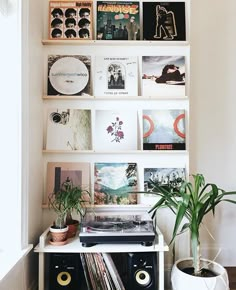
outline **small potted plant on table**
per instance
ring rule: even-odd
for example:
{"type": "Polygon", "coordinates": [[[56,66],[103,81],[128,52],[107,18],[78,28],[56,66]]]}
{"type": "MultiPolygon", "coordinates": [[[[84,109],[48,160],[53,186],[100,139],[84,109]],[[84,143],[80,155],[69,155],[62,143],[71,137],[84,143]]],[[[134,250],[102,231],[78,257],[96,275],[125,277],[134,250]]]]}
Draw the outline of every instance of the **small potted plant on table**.
{"type": "Polygon", "coordinates": [[[75,211],[80,217],[80,219],[85,215],[87,206],[90,202],[90,195],[89,191],[83,189],[79,186],[74,186],[70,179],[68,177],[65,182],[63,182],[60,188],[57,192],[52,193],[49,197],[49,204],[55,211],[61,215],[61,219],[63,219],[65,225],[68,227],[67,238],[75,237],[78,227],[79,221],[72,218],[72,212],[75,211]]]}
{"type": "Polygon", "coordinates": [[[173,290],[206,290],[210,289],[215,290],[229,290],[227,271],[219,264],[215,262],[201,258],[200,247],[200,238],[199,231],[204,217],[207,213],[212,212],[214,216],[216,206],[223,201],[236,204],[236,201],[226,197],[236,195],[236,192],[226,192],[220,188],[215,184],[210,183],[206,184],[203,174],[197,174],[192,176],[193,180],[192,182],[184,182],[178,192],[173,192],[173,188],[163,185],[158,185],[152,182],[153,186],[153,192],[150,193],[161,197],[151,209],[153,219],[154,218],[158,210],[164,206],[169,208],[176,216],[171,243],[175,240],[176,236],[187,229],[190,231],[191,247],[192,257],[176,261],[172,269],[171,277],[172,287],[173,290]],[[186,221],[184,225],[182,221],[186,221]]]}

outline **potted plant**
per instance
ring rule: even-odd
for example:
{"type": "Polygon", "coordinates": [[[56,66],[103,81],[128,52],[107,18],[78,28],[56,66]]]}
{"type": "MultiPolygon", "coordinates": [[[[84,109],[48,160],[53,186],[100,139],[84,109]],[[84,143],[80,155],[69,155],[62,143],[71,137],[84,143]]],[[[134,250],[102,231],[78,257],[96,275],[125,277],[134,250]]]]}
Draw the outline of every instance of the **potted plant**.
{"type": "Polygon", "coordinates": [[[191,175],[192,181],[185,181],[181,186],[179,192],[173,192],[173,188],[163,185],[158,185],[150,181],[153,185],[153,190],[152,194],[159,196],[160,198],[150,210],[154,219],[157,211],[163,206],[167,207],[176,215],[172,238],[170,244],[174,241],[177,235],[188,229],[190,233],[192,258],[184,259],[176,261],[172,269],[171,280],[173,290],[205,290],[212,289],[216,290],[229,289],[227,272],[222,266],[215,262],[201,258],[200,247],[200,241],[199,230],[205,215],[210,212],[214,215],[216,206],[221,202],[224,201],[232,203],[236,203],[236,201],[226,198],[231,195],[236,195],[236,192],[226,192],[218,187],[216,184],[209,183],[205,184],[205,177],[201,174],[191,175]]]}
{"type": "Polygon", "coordinates": [[[51,237],[50,243],[56,245],[62,245],[66,243],[67,237],[68,226],[65,223],[65,219],[67,211],[68,210],[64,201],[65,199],[64,195],[60,192],[54,192],[49,195],[48,200],[49,198],[49,208],[52,208],[55,212],[57,216],[55,220],[53,225],[50,227],[51,237]]]}
{"type": "Polygon", "coordinates": [[[90,193],[86,190],[83,189],[79,186],[74,186],[72,182],[68,177],[65,182],[63,182],[60,188],[57,192],[53,194],[54,198],[53,208],[57,210],[58,208],[63,209],[65,223],[68,227],[68,231],[67,236],[69,238],[74,237],[78,229],[79,221],[74,219],[73,220],[72,213],[74,210],[80,216],[80,220],[85,215],[86,211],[86,207],[87,205],[90,201],[90,193]],[[54,203],[56,203],[57,207],[55,208],[54,203]]]}

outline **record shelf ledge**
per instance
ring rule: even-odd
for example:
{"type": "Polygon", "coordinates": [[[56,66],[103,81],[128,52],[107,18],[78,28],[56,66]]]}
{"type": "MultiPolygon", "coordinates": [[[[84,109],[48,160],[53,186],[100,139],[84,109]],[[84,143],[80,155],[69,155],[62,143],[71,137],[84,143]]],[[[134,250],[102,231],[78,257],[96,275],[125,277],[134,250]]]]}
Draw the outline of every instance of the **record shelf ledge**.
{"type": "Polygon", "coordinates": [[[133,45],[142,46],[148,46],[153,45],[160,46],[179,46],[188,45],[188,41],[156,41],[142,40],[138,41],[118,40],[65,40],[55,39],[57,40],[51,39],[43,39],[42,42],[43,45],[101,45],[105,46],[106,45],[110,46],[112,45],[119,46],[123,46],[127,45],[128,46],[132,44],[133,47],[133,45]]]}

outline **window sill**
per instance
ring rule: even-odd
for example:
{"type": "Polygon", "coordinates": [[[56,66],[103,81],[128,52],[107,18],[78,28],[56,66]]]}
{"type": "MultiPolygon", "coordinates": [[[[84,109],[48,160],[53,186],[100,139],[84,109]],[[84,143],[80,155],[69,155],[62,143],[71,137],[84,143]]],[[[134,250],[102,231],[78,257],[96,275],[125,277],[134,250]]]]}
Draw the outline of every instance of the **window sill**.
{"type": "Polygon", "coordinates": [[[10,256],[9,253],[0,250],[0,261],[2,261],[0,264],[0,282],[7,274],[17,263],[22,258],[28,254],[33,247],[34,246],[30,244],[29,246],[24,249],[16,252],[12,251],[10,256]]]}

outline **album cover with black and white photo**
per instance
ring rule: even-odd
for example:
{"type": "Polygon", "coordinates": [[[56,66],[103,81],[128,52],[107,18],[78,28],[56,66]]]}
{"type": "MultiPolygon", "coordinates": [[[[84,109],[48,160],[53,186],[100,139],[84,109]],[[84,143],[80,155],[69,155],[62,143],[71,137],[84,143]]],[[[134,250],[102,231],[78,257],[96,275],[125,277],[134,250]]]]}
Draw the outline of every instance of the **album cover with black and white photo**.
{"type": "Polygon", "coordinates": [[[61,39],[65,40],[82,39],[93,39],[93,1],[88,0],[86,1],[49,1],[49,39],[53,39],[56,40],[61,39]]]}
{"type": "Polygon", "coordinates": [[[137,58],[138,57],[132,56],[127,57],[123,56],[118,57],[108,56],[97,56],[95,62],[95,82],[94,95],[99,97],[100,96],[114,97],[121,96],[119,97],[132,96],[137,96],[138,94],[137,58]]]}
{"type": "Polygon", "coordinates": [[[143,40],[168,41],[186,41],[186,21],[185,2],[168,2],[143,2],[143,40]]]}
{"type": "Polygon", "coordinates": [[[66,95],[83,96],[89,96],[92,94],[91,89],[90,77],[91,67],[91,56],[75,55],[48,55],[48,71],[47,94],[50,96],[66,95]]]}

